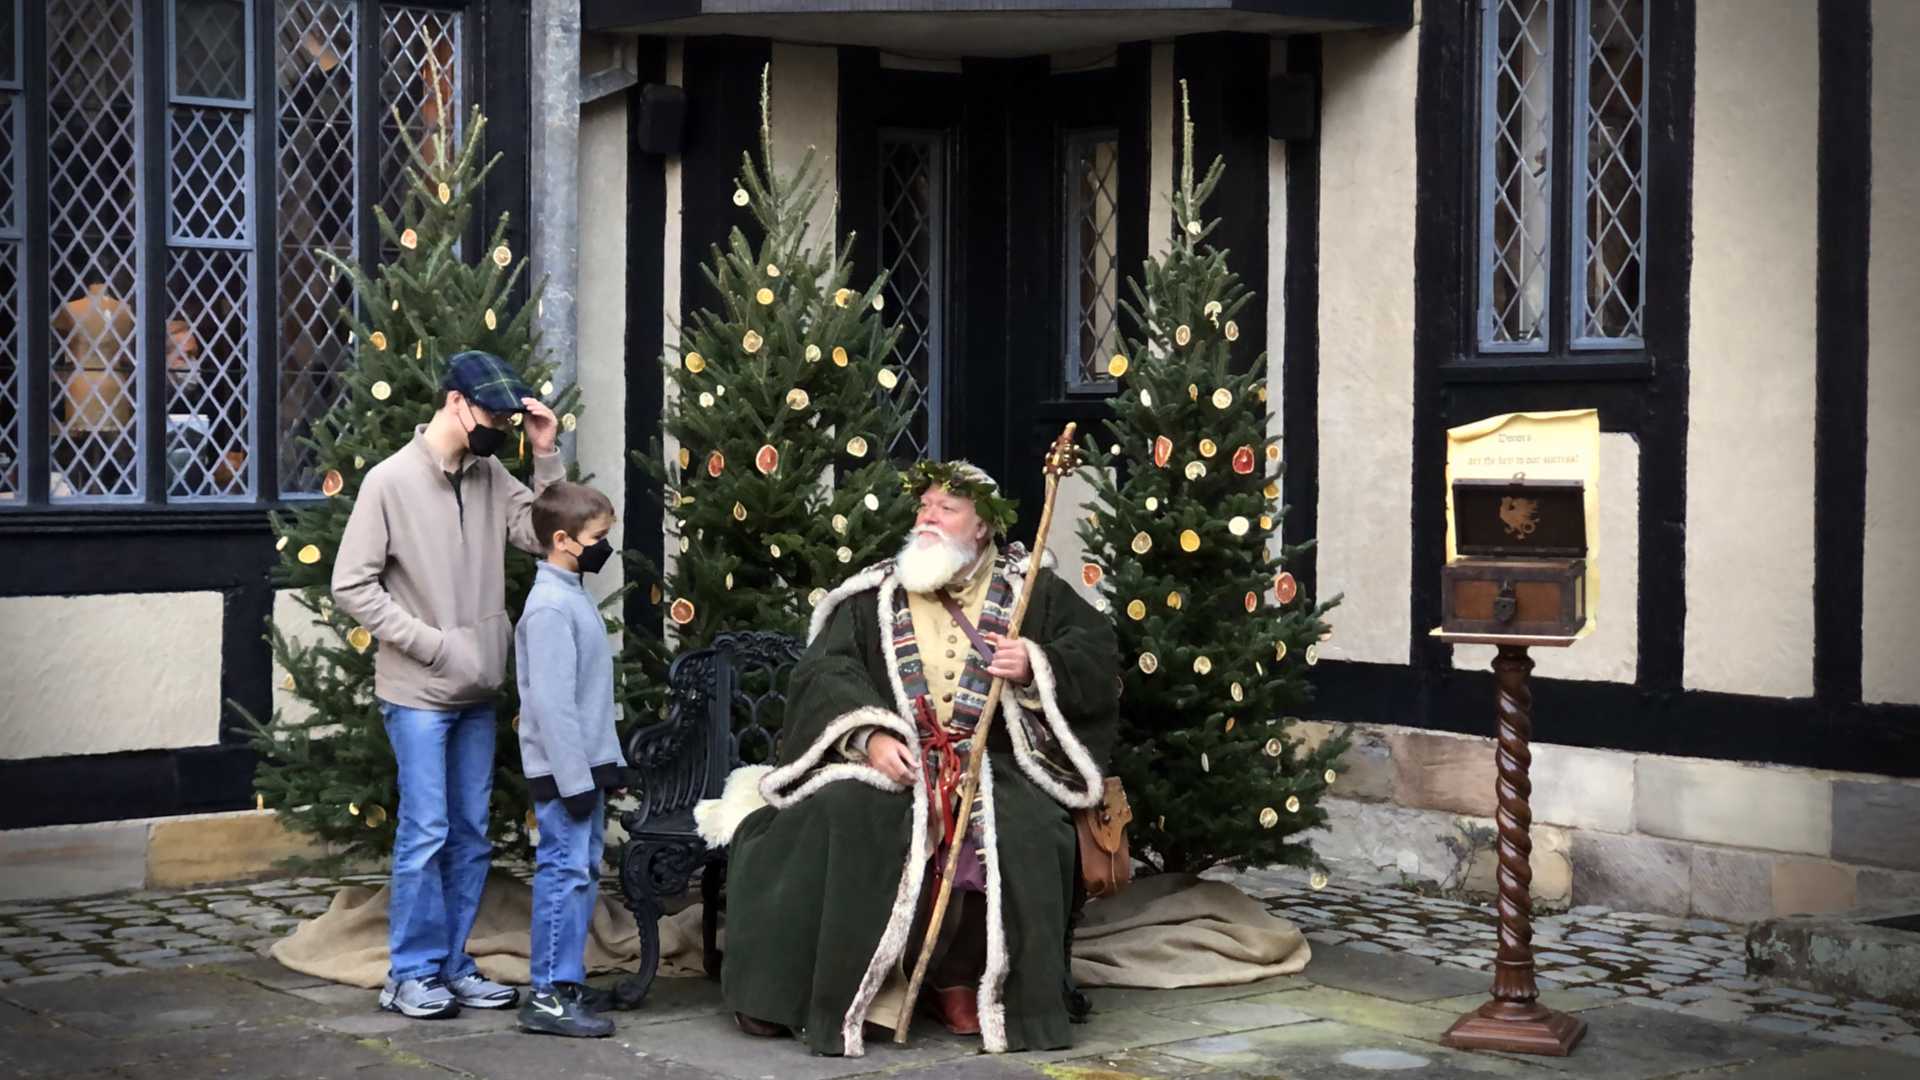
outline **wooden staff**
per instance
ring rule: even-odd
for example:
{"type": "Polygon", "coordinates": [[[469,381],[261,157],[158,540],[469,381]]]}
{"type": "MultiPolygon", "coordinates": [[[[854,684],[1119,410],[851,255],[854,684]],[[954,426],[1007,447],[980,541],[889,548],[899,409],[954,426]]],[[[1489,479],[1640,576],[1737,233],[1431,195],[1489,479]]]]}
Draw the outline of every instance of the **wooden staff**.
{"type": "MultiPolygon", "coordinates": [[[[895,1027],[894,1043],[905,1044],[921,988],[927,974],[951,895],[952,887],[981,774],[987,760],[988,737],[1005,684],[1004,678],[995,676],[973,735],[966,773],[961,786],[956,830],[949,842],[946,860],[921,950],[905,993],[905,1004],[895,1027]]],[[[1055,508],[1059,480],[1079,467],[1078,453],[1073,440],[1077,424],[1069,422],[1050,449],[1045,462],[1045,497],[1025,586],[1012,613],[1005,638],[1017,639],[1036,586],[1055,508]]]]}

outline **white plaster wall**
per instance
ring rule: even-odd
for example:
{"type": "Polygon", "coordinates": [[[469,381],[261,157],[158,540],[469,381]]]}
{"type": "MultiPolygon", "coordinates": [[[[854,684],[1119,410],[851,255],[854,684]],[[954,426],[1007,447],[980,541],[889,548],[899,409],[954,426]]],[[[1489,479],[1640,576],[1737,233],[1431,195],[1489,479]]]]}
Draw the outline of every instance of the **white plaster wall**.
{"type": "Polygon", "coordinates": [[[1332,34],[1324,38],[1321,179],[1318,571],[1322,596],[1345,595],[1333,618],[1338,631],[1322,650],[1327,657],[1389,663],[1408,662],[1409,613],[1414,289],[1415,152],[1414,147],[1418,34],[1332,34]]]}
{"type": "Polygon", "coordinates": [[[838,49],[830,47],[816,47],[774,43],[771,52],[772,135],[777,169],[783,173],[798,168],[809,146],[815,149],[817,168],[825,180],[820,199],[808,218],[814,241],[823,245],[834,243],[834,210],[837,180],[838,49]]]}
{"type": "MultiPolygon", "coordinates": [[[[1596,548],[1600,556],[1596,628],[1591,636],[1571,647],[1532,649],[1536,675],[1543,677],[1633,683],[1637,673],[1637,623],[1639,588],[1638,540],[1640,455],[1638,443],[1630,434],[1606,433],[1600,438],[1599,533],[1596,548]]],[[[1493,646],[1457,646],[1454,650],[1455,668],[1488,670],[1496,651],[1493,646]]]]}
{"type": "Polygon", "coordinates": [[[0,760],[212,745],[219,741],[223,595],[215,592],[0,598],[0,738],[0,760]]]}
{"type": "MultiPolygon", "coordinates": [[[[1285,325],[1287,296],[1284,286],[1288,254],[1288,148],[1284,140],[1269,139],[1266,165],[1269,191],[1266,345],[1266,385],[1268,393],[1268,420],[1266,434],[1273,441],[1284,437],[1284,371],[1285,325]]],[[[1274,75],[1285,73],[1287,44],[1284,39],[1270,40],[1269,71],[1274,75]]],[[[1283,538],[1276,529],[1267,546],[1277,556],[1283,545],[1283,538]]]]}
{"type": "Polygon", "coordinates": [[[1150,195],[1148,223],[1149,258],[1161,256],[1171,251],[1173,223],[1171,200],[1174,189],[1175,150],[1179,121],[1179,97],[1174,70],[1174,48],[1172,42],[1156,42],[1151,46],[1150,69],[1150,195]]]}
{"type": "Polygon", "coordinates": [[[1913,473],[1920,462],[1920,376],[1920,288],[1920,139],[1920,66],[1913,62],[1912,43],[1920,38],[1920,5],[1907,0],[1879,0],[1873,8],[1871,253],[1869,266],[1867,490],[1862,690],[1866,702],[1920,703],[1920,666],[1912,660],[1920,648],[1920,484],[1913,473]]]}
{"type": "MultiPolygon", "coordinates": [[[[298,590],[284,589],[276,591],[272,616],[274,625],[282,635],[295,645],[313,645],[326,640],[329,634],[313,615],[298,603],[298,590]]],[[[272,669],[273,689],[272,704],[276,713],[285,720],[298,722],[312,715],[312,708],[287,686],[288,671],[275,658],[272,669]]]]}
{"type": "Polygon", "coordinates": [[[1685,684],[1692,688],[1775,696],[1806,696],[1812,692],[1816,217],[1818,106],[1817,6],[1797,0],[1702,0],[1698,7],[1697,73],[1687,498],[1685,684]]]}
{"type": "MultiPolygon", "coordinates": [[[[580,126],[579,205],[580,212],[578,314],[578,379],[586,409],[577,432],[576,450],[582,472],[624,512],[625,461],[629,443],[625,422],[627,368],[625,354],[627,235],[627,95],[616,94],[583,107],[580,126]]],[[[624,580],[623,564],[616,559],[588,580],[595,595],[604,598],[618,589],[624,580]]],[[[625,521],[617,523],[609,538],[616,551],[626,548],[625,521]]]]}

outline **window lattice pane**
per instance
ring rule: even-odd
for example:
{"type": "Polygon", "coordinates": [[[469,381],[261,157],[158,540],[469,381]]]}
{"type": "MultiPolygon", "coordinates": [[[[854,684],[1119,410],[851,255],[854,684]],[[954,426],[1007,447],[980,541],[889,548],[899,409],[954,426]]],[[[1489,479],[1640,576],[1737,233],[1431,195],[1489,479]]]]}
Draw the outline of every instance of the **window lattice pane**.
{"type": "Polygon", "coordinates": [[[1577,195],[1576,266],[1583,277],[1576,338],[1613,342],[1641,340],[1643,333],[1645,242],[1645,140],[1646,18],[1642,0],[1588,0],[1588,15],[1577,32],[1585,36],[1577,78],[1585,138],[1576,148],[1583,164],[1574,171],[1581,192],[1577,195]]]}
{"type": "Polygon", "coordinates": [[[940,369],[944,282],[940,203],[944,140],[938,135],[900,134],[881,136],[881,202],[880,261],[888,276],[884,289],[888,310],[897,313],[900,335],[895,348],[895,360],[903,377],[892,398],[910,419],[891,449],[895,457],[910,459],[940,454],[936,394],[940,369]]]}
{"type": "Polygon", "coordinates": [[[399,122],[431,161],[441,151],[432,144],[444,114],[456,144],[443,149],[449,155],[456,153],[461,126],[460,13],[442,10],[393,6],[386,7],[381,51],[385,65],[381,74],[382,204],[391,218],[397,219],[406,190],[405,170],[409,155],[392,111],[398,107],[399,122]]]}
{"type": "Polygon", "coordinates": [[[345,391],[340,374],[351,357],[338,312],[352,301],[351,282],[336,274],[313,253],[319,248],[351,260],[355,255],[356,127],[354,121],[356,6],[351,0],[282,0],[278,10],[276,72],[278,86],[279,162],[277,187],[279,267],[279,481],[282,492],[316,492],[320,483],[313,452],[302,443],[345,391]]]}
{"type": "Polygon", "coordinates": [[[22,455],[19,437],[21,327],[20,288],[20,245],[13,241],[0,242],[0,502],[17,498],[21,483],[22,455]]]}
{"type": "Polygon", "coordinates": [[[1552,76],[1552,0],[1491,0],[1487,8],[1482,47],[1480,340],[1482,345],[1544,347],[1547,329],[1544,317],[1550,297],[1548,259],[1550,231],[1552,76]]]}
{"type": "Polygon", "coordinates": [[[143,490],[139,467],[138,351],[135,308],[138,255],[135,87],[138,71],[133,43],[133,6],[123,0],[48,0],[48,150],[52,296],[51,421],[52,494],[57,498],[139,497],[143,490]]]}
{"type": "Polygon", "coordinates": [[[171,156],[170,179],[173,240],[188,242],[243,241],[248,235],[247,207],[250,178],[248,164],[251,125],[249,113],[236,110],[180,106],[170,111],[171,156]]]}
{"type": "Polygon", "coordinates": [[[243,101],[248,95],[246,32],[247,13],[245,0],[174,0],[173,57],[174,93],[179,96],[243,101]]]}
{"type": "Polygon", "coordinates": [[[251,322],[249,288],[251,253],[244,250],[190,249],[172,251],[167,292],[178,317],[169,321],[167,454],[170,498],[211,498],[251,495],[249,456],[252,440],[252,363],[248,329],[251,322]]]}
{"type": "Polygon", "coordinates": [[[1106,361],[1118,349],[1118,141],[1109,135],[1095,138],[1081,137],[1070,140],[1070,172],[1068,268],[1072,280],[1066,292],[1069,302],[1068,385],[1083,388],[1110,385],[1106,361]]]}

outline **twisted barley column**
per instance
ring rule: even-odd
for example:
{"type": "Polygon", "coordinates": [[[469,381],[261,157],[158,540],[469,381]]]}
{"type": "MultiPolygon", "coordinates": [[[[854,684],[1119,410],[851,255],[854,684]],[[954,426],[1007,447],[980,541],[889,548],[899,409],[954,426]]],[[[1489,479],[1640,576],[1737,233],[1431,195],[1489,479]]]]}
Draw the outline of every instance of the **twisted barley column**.
{"type": "Polygon", "coordinates": [[[1500,1011],[1513,1018],[1545,1012],[1536,1002],[1538,995],[1531,944],[1530,783],[1531,694],[1526,680],[1534,665],[1524,646],[1501,645],[1492,666],[1497,680],[1498,741],[1497,746],[1498,786],[1498,942],[1493,997],[1507,1007],[1500,1011]]]}

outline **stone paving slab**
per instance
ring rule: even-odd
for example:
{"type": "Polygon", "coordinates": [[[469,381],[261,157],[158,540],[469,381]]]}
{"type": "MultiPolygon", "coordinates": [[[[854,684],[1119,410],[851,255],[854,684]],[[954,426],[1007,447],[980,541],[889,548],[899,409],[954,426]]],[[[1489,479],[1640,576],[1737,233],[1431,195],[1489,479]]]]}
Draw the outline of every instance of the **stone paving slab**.
{"type": "Polygon", "coordinates": [[[1417,1005],[1330,987],[1316,987],[1306,990],[1279,993],[1260,1000],[1297,1011],[1312,1018],[1331,1020],[1429,1041],[1437,1041],[1459,1016],[1459,1011],[1437,1009],[1430,1004],[1417,1005]]]}
{"type": "Polygon", "coordinates": [[[1210,1037],[1156,1048],[1164,1054],[1245,1073],[1268,1076],[1277,1066],[1288,1080],[1374,1080],[1384,1072],[1404,1072],[1428,1080],[1483,1080],[1488,1077],[1534,1077],[1540,1074],[1530,1066],[1495,1056],[1470,1054],[1338,1021],[1324,1020],[1278,1028],[1210,1037]]]}

